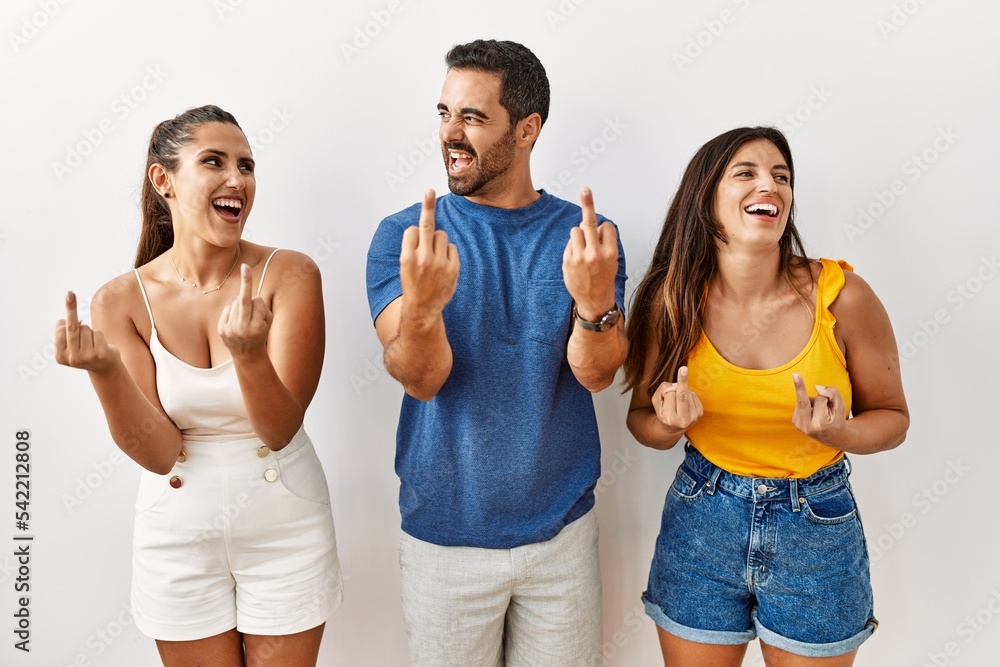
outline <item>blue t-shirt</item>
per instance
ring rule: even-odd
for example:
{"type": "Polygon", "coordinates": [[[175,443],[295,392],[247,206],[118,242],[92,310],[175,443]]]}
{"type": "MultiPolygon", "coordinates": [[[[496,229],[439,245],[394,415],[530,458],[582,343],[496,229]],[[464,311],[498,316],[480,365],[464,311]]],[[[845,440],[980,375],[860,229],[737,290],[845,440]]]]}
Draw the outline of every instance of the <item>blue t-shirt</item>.
{"type": "MultiPolygon", "coordinates": [[[[572,301],[562,278],[562,258],[572,227],[580,224],[582,208],[541,191],[539,200],[521,209],[492,208],[449,193],[436,201],[436,224],[456,246],[461,264],[456,292],[442,312],[453,355],[452,372],[435,397],[426,403],[404,394],[397,433],[396,471],[401,481],[400,504],[403,531],[435,545],[507,548],[549,540],[594,506],[594,488],[600,474],[600,444],[591,393],[576,380],[565,358],[572,322],[572,301]]],[[[402,293],[399,275],[399,253],[404,229],[418,223],[421,206],[417,204],[381,221],[369,249],[367,269],[368,299],[373,320],[402,293]]],[[[619,268],[616,280],[616,302],[624,304],[625,264],[623,249],[619,241],[619,268]]]]}

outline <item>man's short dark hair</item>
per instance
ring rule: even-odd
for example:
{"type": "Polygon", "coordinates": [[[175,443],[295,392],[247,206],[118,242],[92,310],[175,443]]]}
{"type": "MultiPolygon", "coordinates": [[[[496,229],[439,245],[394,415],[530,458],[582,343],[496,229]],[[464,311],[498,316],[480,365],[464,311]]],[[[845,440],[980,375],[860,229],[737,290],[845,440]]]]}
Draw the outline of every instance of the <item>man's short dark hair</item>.
{"type": "Polygon", "coordinates": [[[445,57],[448,68],[483,71],[498,74],[500,78],[500,104],[508,111],[511,126],[533,113],[539,113],[543,126],[548,116],[550,96],[549,82],[544,68],[536,56],[525,46],[511,41],[477,40],[466,44],[454,46],[445,57]]]}

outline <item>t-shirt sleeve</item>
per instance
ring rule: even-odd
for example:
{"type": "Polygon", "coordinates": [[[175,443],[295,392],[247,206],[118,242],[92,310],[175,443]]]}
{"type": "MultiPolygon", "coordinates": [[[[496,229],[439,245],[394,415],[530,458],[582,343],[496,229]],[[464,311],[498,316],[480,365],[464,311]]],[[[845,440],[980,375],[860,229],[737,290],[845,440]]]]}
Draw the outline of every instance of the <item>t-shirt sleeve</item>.
{"type": "Polygon", "coordinates": [[[625,288],[627,279],[625,254],[621,239],[620,231],[616,223],[598,214],[598,224],[605,222],[611,222],[615,227],[617,235],[618,255],[618,270],[615,281],[615,296],[616,302],[624,314],[625,312],[625,288]]]}
{"type": "Polygon", "coordinates": [[[367,293],[372,320],[374,321],[386,306],[402,294],[400,275],[399,257],[403,232],[406,226],[398,216],[391,216],[381,222],[374,235],[370,245],[367,257],[366,279],[367,293]]]}

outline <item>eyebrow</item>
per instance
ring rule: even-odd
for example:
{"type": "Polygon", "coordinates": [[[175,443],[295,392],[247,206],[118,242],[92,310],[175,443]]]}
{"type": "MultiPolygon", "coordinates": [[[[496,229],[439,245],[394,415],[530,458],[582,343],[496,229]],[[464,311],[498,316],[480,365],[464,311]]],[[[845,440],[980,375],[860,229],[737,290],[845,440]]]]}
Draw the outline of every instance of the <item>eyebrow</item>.
{"type": "MultiPolygon", "coordinates": [[[[490,120],[489,116],[478,109],[471,107],[464,107],[459,110],[461,115],[472,115],[485,120],[490,120]]],[[[436,106],[439,111],[449,111],[447,105],[440,103],[436,106]]]]}
{"type": "MultiPolygon", "coordinates": [[[[731,168],[744,167],[752,167],[756,168],[760,166],[756,163],[748,161],[742,161],[732,165],[731,168]]],[[[778,164],[773,167],[773,169],[785,170],[790,172],[790,169],[786,165],[782,164],[778,164]]]]}
{"type": "MultiPolygon", "coordinates": [[[[197,158],[204,154],[209,153],[216,154],[224,158],[228,158],[229,156],[226,152],[219,149],[208,148],[201,151],[197,154],[197,158]]],[[[240,158],[240,159],[250,163],[255,164],[254,158],[249,157],[240,158]]]]}

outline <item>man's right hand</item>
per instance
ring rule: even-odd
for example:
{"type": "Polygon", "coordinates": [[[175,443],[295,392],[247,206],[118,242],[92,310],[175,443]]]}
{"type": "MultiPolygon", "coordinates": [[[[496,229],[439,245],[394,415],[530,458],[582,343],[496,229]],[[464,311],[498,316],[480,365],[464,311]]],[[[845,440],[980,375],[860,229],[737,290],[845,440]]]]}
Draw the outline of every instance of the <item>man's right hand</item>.
{"type": "Polygon", "coordinates": [[[434,190],[426,190],[418,225],[407,228],[403,233],[400,255],[400,270],[405,316],[426,317],[437,317],[454,294],[456,288],[460,265],[456,245],[448,243],[447,232],[435,229],[435,215],[436,199],[434,190]]]}

